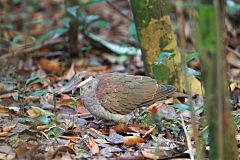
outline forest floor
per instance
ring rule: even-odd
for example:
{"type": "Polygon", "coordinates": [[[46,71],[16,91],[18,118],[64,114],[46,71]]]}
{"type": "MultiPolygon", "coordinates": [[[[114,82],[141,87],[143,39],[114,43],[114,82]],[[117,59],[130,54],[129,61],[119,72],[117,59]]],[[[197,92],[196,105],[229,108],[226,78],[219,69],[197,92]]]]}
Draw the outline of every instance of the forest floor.
{"type": "MultiPolygon", "coordinates": [[[[1,10],[0,37],[0,154],[0,159],[101,159],[144,159],[189,158],[189,147],[187,143],[186,135],[188,136],[192,147],[194,147],[194,135],[191,126],[191,115],[188,96],[183,93],[177,93],[175,97],[167,99],[150,107],[146,113],[139,117],[139,123],[133,124],[119,124],[97,120],[84,107],[81,101],[76,95],[68,94],[53,94],[54,89],[64,87],[76,72],[85,71],[100,73],[119,72],[137,75],[145,75],[143,62],[139,54],[128,55],[117,51],[115,47],[106,47],[106,44],[115,44],[116,46],[133,47],[137,50],[138,46],[134,39],[134,34],[131,27],[133,20],[130,8],[127,0],[118,1],[114,0],[90,5],[81,13],[85,21],[89,21],[97,17],[102,20],[92,24],[88,31],[97,36],[98,40],[79,33],[79,43],[80,53],[83,58],[69,58],[66,39],[63,34],[59,36],[64,29],[67,20],[63,7],[64,0],[50,1],[46,0],[26,2],[5,0],[0,5],[5,8],[1,10]],[[157,121],[156,112],[164,113],[163,119],[157,121]],[[53,36],[45,33],[51,33],[55,31],[53,36]]],[[[226,40],[227,44],[226,53],[228,82],[231,93],[230,101],[237,130],[236,135],[239,149],[240,143],[240,26],[234,16],[226,18],[227,33],[226,40]]],[[[204,114],[204,100],[202,95],[192,95],[197,119],[200,124],[203,120],[204,114]]],[[[189,20],[186,19],[185,29],[187,45],[184,51],[194,53],[193,40],[189,20]]],[[[199,59],[195,58],[187,65],[193,69],[200,72],[199,59]]],[[[207,127],[199,125],[206,144],[207,142],[207,127]]],[[[172,19],[174,28],[178,37],[176,16],[172,19]]]]}

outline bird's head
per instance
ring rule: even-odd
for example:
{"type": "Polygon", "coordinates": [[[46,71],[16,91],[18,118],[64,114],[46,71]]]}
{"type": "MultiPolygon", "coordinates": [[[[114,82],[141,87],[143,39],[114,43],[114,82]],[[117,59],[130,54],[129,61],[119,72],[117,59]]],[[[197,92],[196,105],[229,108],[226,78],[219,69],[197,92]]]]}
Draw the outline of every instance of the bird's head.
{"type": "Polygon", "coordinates": [[[89,72],[83,71],[81,72],[79,72],[76,74],[75,75],[63,89],[63,91],[64,93],[72,91],[73,94],[78,88],[80,88],[80,90],[84,92],[84,90],[89,88],[91,87],[93,83],[94,77],[95,74],[89,72]]]}

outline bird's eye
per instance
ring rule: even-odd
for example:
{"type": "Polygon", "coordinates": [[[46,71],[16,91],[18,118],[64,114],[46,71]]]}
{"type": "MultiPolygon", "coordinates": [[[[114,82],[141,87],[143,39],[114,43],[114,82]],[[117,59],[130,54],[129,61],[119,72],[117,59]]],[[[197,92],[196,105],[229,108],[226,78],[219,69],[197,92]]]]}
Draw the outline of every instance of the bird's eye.
{"type": "Polygon", "coordinates": [[[81,81],[83,81],[87,78],[83,77],[82,76],[81,81]]]}

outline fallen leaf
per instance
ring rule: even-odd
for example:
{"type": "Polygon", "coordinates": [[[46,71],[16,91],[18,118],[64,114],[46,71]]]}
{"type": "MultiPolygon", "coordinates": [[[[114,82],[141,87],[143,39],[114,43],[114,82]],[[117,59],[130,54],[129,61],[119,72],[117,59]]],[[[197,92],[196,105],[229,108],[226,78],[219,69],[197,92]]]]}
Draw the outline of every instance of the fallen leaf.
{"type": "Polygon", "coordinates": [[[0,113],[8,113],[9,109],[4,107],[5,106],[0,105],[0,113]]]}
{"type": "Polygon", "coordinates": [[[159,108],[165,104],[161,102],[159,102],[152,104],[148,109],[148,113],[152,114],[156,114],[156,113],[158,109],[159,108]]]}
{"type": "Polygon", "coordinates": [[[174,108],[169,106],[169,105],[164,104],[160,102],[157,102],[153,104],[148,108],[148,112],[152,115],[156,117],[157,119],[161,120],[162,118],[171,119],[176,119],[177,117],[177,116],[176,112],[174,108]]]}
{"type": "Polygon", "coordinates": [[[240,68],[240,61],[234,53],[230,52],[229,52],[226,57],[228,63],[235,67],[240,68]]]}
{"type": "Polygon", "coordinates": [[[88,141],[87,145],[90,150],[90,152],[94,154],[98,154],[100,151],[100,150],[96,142],[93,137],[90,136],[88,139],[88,141]]]}
{"type": "Polygon", "coordinates": [[[0,159],[6,159],[7,155],[8,154],[2,153],[0,153],[0,159]]]}
{"type": "Polygon", "coordinates": [[[118,135],[115,131],[113,134],[112,132],[109,136],[109,137],[106,138],[106,140],[113,144],[119,144],[123,143],[123,136],[119,134],[118,135]]]}
{"type": "Polygon", "coordinates": [[[123,137],[123,144],[125,144],[127,146],[134,146],[138,143],[143,143],[144,141],[144,139],[140,137],[136,136],[127,136],[123,137]]]}
{"type": "Polygon", "coordinates": [[[61,73],[63,71],[63,67],[62,69],[60,62],[57,60],[56,60],[40,59],[39,63],[38,63],[41,68],[45,71],[49,73],[61,73]]]}
{"type": "Polygon", "coordinates": [[[8,132],[12,129],[16,127],[16,124],[9,126],[3,128],[3,132],[8,132]]]}
{"type": "Polygon", "coordinates": [[[50,116],[54,116],[54,114],[48,111],[41,108],[32,106],[32,108],[27,111],[28,115],[33,118],[40,116],[46,116],[46,117],[50,116]]]}
{"type": "Polygon", "coordinates": [[[129,129],[127,124],[122,123],[118,123],[118,124],[111,128],[112,129],[116,132],[119,133],[125,133],[131,130],[129,129]]]}
{"type": "Polygon", "coordinates": [[[70,140],[75,141],[80,139],[82,137],[76,136],[59,136],[59,138],[70,140]]]}
{"type": "Polygon", "coordinates": [[[6,137],[8,134],[8,132],[0,132],[0,137],[6,137]]]}
{"type": "Polygon", "coordinates": [[[64,80],[71,80],[75,74],[75,68],[74,70],[75,66],[74,68],[75,64],[73,62],[70,68],[64,75],[62,78],[64,80]]]}
{"type": "Polygon", "coordinates": [[[188,80],[190,90],[191,88],[191,92],[192,92],[199,95],[203,95],[204,92],[202,87],[201,82],[192,75],[188,75],[188,79],[187,77],[188,80]]]}
{"type": "Polygon", "coordinates": [[[143,150],[141,152],[144,157],[150,159],[158,159],[161,158],[157,155],[147,152],[143,150]]]}
{"type": "Polygon", "coordinates": [[[4,84],[0,83],[0,94],[1,92],[4,88],[4,84]]]}
{"type": "Polygon", "coordinates": [[[234,82],[230,84],[230,89],[232,93],[238,85],[238,84],[235,80],[234,82]]]}
{"type": "Polygon", "coordinates": [[[154,130],[156,126],[155,126],[151,128],[143,135],[143,138],[152,133],[154,130]]]}
{"type": "Polygon", "coordinates": [[[50,128],[51,127],[53,126],[41,125],[43,126],[37,126],[37,130],[40,131],[46,130],[50,128]]]}

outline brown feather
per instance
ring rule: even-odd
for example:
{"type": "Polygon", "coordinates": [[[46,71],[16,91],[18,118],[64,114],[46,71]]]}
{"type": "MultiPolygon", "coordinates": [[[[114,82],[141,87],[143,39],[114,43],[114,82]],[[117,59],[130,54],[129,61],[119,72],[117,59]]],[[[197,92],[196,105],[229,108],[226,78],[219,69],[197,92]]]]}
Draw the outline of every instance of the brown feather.
{"type": "Polygon", "coordinates": [[[97,98],[103,107],[111,113],[128,114],[137,108],[151,103],[151,104],[166,97],[166,96],[175,91],[175,87],[168,85],[157,85],[157,81],[149,77],[139,76],[135,76],[117,73],[108,73],[110,74],[105,74],[97,76],[98,83],[98,87],[96,93],[97,98]]]}

